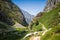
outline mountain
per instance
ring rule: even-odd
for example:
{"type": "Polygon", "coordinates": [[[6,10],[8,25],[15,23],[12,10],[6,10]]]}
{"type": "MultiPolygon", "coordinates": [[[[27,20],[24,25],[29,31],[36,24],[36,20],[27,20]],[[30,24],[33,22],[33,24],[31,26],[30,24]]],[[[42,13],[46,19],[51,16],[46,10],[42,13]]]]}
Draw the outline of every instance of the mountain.
{"type": "MultiPolygon", "coordinates": [[[[21,9],[18,8],[13,2],[11,2],[11,0],[0,0],[0,40],[36,40],[37,38],[38,40],[60,40],[60,2],[58,2],[56,3],[57,0],[47,0],[47,3],[49,1],[50,2],[51,1],[53,3],[52,1],[55,1],[54,5],[55,4],[54,8],[51,7],[53,5],[47,4],[51,6],[49,6],[47,11],[44,11],[37,14],[37,16],[33,18],[33,20],[31,22],[28,27],[23,27],[23,28],[22,27],[20,28],[20,26],[23,26],[24,25],[24,26],[27,26],[28,25],[26,21],[24,14],[22,12],[21,9]],[[49,9],[52,8],[52,10],[49,9]],[[15,27],[18,27],[18,28],[15,28],[15,27]],[[47,11],[49,11],[47,12],[47,11]],[[21,25],[19,26],[19,25],[21,25]],[[56,4],[55,3],[56,3],[56,4]]],[[[46,7],[48,6],[46,5],[46,6],[44,10],[47,9],[46,7]]],[[[24,13],[25,13],[25,12],[24,13]]],[[[27,15],[27,14],[26,14],[27,15]]]]}
{"type": "Polygon", "coordinates": [[[60,3],[60,0],[48,0],[47,3],[46,7],[45,7],[44,11],[48,11],[47,12],[57,7],[56,6],[56,5],[59,1],[60,3]]]}
{"type": "Polygon", "coordinates": [[[26,27],[24,27],[28,25],[23,14],[19,8],[16,6],[18,5],[16,5],[10,0],[0,0],[0,40],[20,40],[27,34],[26,27]],[[22,27],[21,28],[21,26],[22,26],[22,27]]]}
{"type": "Polygon", "coordinates": [[[21,10],[24,16],[27,23],[29,24],[34,17],[34,15],[32,15],[27,12],[23,10],[21,10]]]}
{"type": "Polygon", "coordinates": [[[0,21],[1,21],[8,24],[9,25],[14,25],[15,23],[15,21],[21,24],[22,25],[26,26],[27,25],[28,25],[26,21],[25,22],[25,18],[23,14],[19,8],[12,2],[10,1],[12,0],[0,0],[0,21]]]}
{"type": "Polygon", "coordinates": [[[60,0],[47,0],[47,4],[48,4],[48,6],[46,5],[45,9],[44,9],[45,11],[38,13],[37,16],[35,18],[33,18],[33,20],[32,20],[31,24],[29,24],[28,28],[29,28],[29,30],[31,32],[30,35],[28,37],[26,37],[26,40],[28,39],[28,40],[32,38],[32,39],[35,39],[36,37],[39,37],[40,36],[40,38],[38,38],[39,40],[60,40],[60,0]],[[56,4],[55,4],[56,3],[56,4]],[[53,6],[53,7],[52,7],[53,6]],[[35,38],[34,37],[35,37],[35,38]]]}

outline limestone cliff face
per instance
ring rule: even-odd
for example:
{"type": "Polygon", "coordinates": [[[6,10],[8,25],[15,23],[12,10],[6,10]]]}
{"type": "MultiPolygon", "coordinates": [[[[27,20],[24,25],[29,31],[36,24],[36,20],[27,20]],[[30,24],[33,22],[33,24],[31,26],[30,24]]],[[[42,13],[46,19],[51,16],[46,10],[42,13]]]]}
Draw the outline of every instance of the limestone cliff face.
{"type": "Polygon", "coordinates": [[[44,11],[48,11],[47,12],[51,10],[56,7],[56,5],[59,1],[60,3],[60,0],[47,0],[47,4],[44,10],[44,11]]]}
{"type": "Polygon", "coordinates": [[[22,12],[25,17],[27,23],[29,24],[34,17],[35,16],[30,14],[24,10],[22,10],[22,12]]]}
{"type": "Polygon", "coordinates": [[[15,20],[16,21],[21,24],[25,26],[28,24],[26,22],[24,16],[21,11],[15,4],[10,1],[12,0],[0,0],[0,21],[1,21],[8,24],[9,25],[14,25],[15,24],[15,20]]]}

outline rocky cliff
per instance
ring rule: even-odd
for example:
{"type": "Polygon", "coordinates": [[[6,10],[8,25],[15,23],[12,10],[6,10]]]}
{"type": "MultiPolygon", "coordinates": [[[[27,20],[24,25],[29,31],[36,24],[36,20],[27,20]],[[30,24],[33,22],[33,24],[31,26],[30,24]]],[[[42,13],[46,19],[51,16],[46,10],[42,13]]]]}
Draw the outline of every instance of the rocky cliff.
{"type": "Polygon", "coordinates": [[[12,2],[10,1],[12,0],[0,0],[0,40],[20,40],[25,36],[27,32],[25,31],[25,27],[23,27],[26,26],[27,26],[27,21],[26,23],[25,18],[20,9],[12,2]],[[25,25],[23,26],[22,28],[22,25],[25,25]],[[19,29],[19,30],[18,31],[18,29],[19,29]]]}
{"type": "Polygon", "coordinates": [[[32,15],[27,12],[23,10],[21,10],[23,14],[25,17],[27,23],[29,24],[32,20],[34,17],[34,15],[32,15]]]}
{"type": "Polygon", "coordinates": [[[25,26],[28,25],[26,21],[25,22],[25,18],[21,11],[15,4],[10,1],[12,0],[0,0],[0,21],[1,21],[9,25],[14,25],[15,23],[15,21],[25,26]]]}
{"type": "Polygon", "coordinates": [[[56,8],[56,4],[60,2],[60,0],[47,0],[47,2],[46,6],[44,10],[46,12],[47,10],[47,12],[55,8],[56,8]]]}

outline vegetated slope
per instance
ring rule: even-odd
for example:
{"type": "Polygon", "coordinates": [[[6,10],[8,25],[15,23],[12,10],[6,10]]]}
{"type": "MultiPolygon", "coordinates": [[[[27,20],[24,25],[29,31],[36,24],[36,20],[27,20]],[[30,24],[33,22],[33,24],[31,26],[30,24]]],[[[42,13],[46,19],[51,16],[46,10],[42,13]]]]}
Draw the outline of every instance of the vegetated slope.
{"type": "Polygon", "coordinates": [[[26,28],[19,28],[20,26],[17,28],[12,27],[14,26],[17,21],[18,24],[22,24],[20,25],[23,26],[21,25],[26,26],[28,25],[26,21],[25,22],[25,18],[21,11],[15,4],[10,1],[12,0],[0,0],[0,40],[21,40],[27,33],[26,28]]]}
{"type": "Polygon", "coordinates": [[[44,36],[41,37],[41,40],[60,40],[60,3],[59,6],[56,8],[52,10],[46,14],[43,14],[46,16],[42,16],[40,19],[41,21],[40,22],[44,24],[46,28],[53,28],[51,30],[47,32],[44,36]],[[46,20],[45,21],[45,22],[42,21],[46,20]]]}
{"type": "MultiPolygon", "coordinates": [[[[30,28],[32,31],[44,31],[41,24],[43,24],[44,26],[47,30],[51,28],[51,30],[46,32],[45,34],[41,36],[41,40],[60,40],[60,3],[58,3],[56,4],[57,7],[48,12],[43,13],[42,16],[40,16],[40,18],[38,18],[38,20],[35,21],[36,21],[31,23],[31,25],[30,28]],[[41,28],[42,30],[40,30],[41,28]]],[[[37,19],[37,18],[36,19],[37,19]]],[[[34,20],[33,20],[34,21],[34,20]]]]}
{"type": "Polygon", "coordinates": [[[26,21],[25,22],[25,18],[21,11],[15,4],[10,1],[12,0],[0,0],[0,21],[7,23],[9,25],[14,25],[15,22],[13,21],[16,21],[21,24],[25,26],[28,25],[26,21]]]}
{"type": "Polygon", "coordinates": [[[23,28],[19,28],[15,29],[5,23],[1,22],[0,23],[0,40],[21,40],[27,33],[27,31],[24,31],[27,29],[23,28]]]}
{"type": "Polygon", "coordinates": [[[27,12],[23,10],[21,10],[24,16],[27,23],[29,24],[32,20],[34,17],[34,15],[32,15],[27,12]]]}
{"type": "Polygon", "coordinates": [[[44,15],[41,15],[43,16],[39,19],[39,23],[40,22],[45,25],[46,28],[50,28],[56,26],[60,23],[60,6],[58,6],[58,7],[50,11],[51,12],[44,13],[44,15]]]}
{"type": "Polygon", "coordinates": [[[60,25],[58,26],[56,26],[49,31],[45,33],[45,35],[41,37],[41,40],[60,40],[60,25]]]}
{"type": "Polygon", "coordinates": [[[36,17],[35,16],[29,25],[30,32],[31,31],[38,31],[42,30],[42,25],[40,25],[39,21],[38,21],[44,13],[45,12],[42,12],[38,13],[36,17]],[[41,27],[40,28],[40,26],[41,26],[41,27]]]}

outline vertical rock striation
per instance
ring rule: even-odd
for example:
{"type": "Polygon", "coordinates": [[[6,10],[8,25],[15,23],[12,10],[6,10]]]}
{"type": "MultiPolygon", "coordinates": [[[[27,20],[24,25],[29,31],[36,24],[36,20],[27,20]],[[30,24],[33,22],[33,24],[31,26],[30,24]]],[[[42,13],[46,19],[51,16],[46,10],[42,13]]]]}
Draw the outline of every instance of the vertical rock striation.
{"type": "Polygon", "coordinates": [[[48,11],[47,12],[51,10],[56,7],[56,5],[59,1],[60,3],[60,0],[47,0],[47,4],[44,10],[44,11],[48,11]]]}

